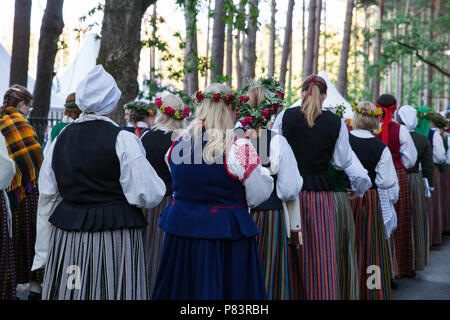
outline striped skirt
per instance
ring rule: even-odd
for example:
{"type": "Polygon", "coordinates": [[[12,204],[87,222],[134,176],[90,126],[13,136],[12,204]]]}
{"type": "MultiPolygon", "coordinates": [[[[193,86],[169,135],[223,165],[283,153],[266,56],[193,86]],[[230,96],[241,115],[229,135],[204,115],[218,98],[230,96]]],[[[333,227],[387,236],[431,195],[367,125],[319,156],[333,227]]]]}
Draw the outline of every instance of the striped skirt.
{"type": "Polygon", "coordinates": [[[413,270],[423,271],[429,259],[429,223],[425,195],[425,189],[423,181],[423,177],[421,173],[412,173],[408,175],[411,187],[412,213],[413,237],[413,253],[414,251],[413,266],[413,270]]]}
{"type": "Polygon", "coordinates": [[[445,232],[450,232],[450,166],[448,165],[447,164],[445,172],[440,172],[441,193],[442,209],[442,231],[445,232]]]}
{"type": "Polygon", "coordinates": [[[358,271],[360,287],[360,298],[363,300],[391,300],[391,272],[392,272],[388,246],[388,241],[385,236],[384,225],[377,189],[369,189],[362,198],[352,201],[352,207],[355,221],[356,239],[356,248],[358,259],[358,271]]]}
{"type": "Polygon", "coordinates": [[[42,294],[42,300],[148,300],[148,279],[144,256],[142,229],[127,229],[99,232],[70,232],[53,227],[50,240],[49,256],[46,264],[42,294]]]}
{"type": "Polygon", "coordinates": [[[399,169],[396,169],[400,189],[398,200],[394,207],[397,215],[397,229],[393,232],[393,236],[395,244],[396,261],[397,261],[399,272],[399,277],[408,276],[412,275],[413,271],[413,261],[412,257],[413,253],[412,240],[412,224],[411,201],[411,196],[410,185],[407,172],[403,167],[399,169]]]}
{"type": "Polygon", "coordinates": [[[144,215],[149,225],[144,230],[143,236],[144,238],[144,244],[146,264],[148,268],[149,297],[152,296],[154,286],[160,263],[161,254],[164,237],[164,232],[158,226],[160,215],[172,200],[172,196],[165,196],[159,205],[149,210],[144,210],[144,215]]]}
{"type": "Polygon", "coordinates": [[[293,279],[293,275],[289,267],[288,240],[286,232],[286,228],[284,214],[281,210],[269,210],[265,211],[252,211],[251,215],[261,233],[255,237],[262,265],[268,300],[287,300],[291,299],[290,290],[293,279]]]}
{"type": "Polygon", "coordinates": [[[429,216],[430,220],[430,229],[431,245],[441,245],[442,241],[442,212],[443,212],[441,195],[440,172],[435,165],[433,177],[434,186],[434,190],[432,193],[432,205],[433,209],[429,216]]]}
{"type": "Polygon", "coordinates": [[[16,297],[16,288],[17,284],[15,272],[15,262],[13,240],[9,236],[7,221],[8,215],[7,213],[5,200],[3,196],[3,193],[0,189],[0,233],[1,231],[0,243],[0,300],[14,300],[16,297]]]}
{"type": "Polygon", "coordinates": [[[335,192],[334,195],[336,214],[335,212],[336,224],[336,230],[335,230],[337,250],[336,252],[340,289],[340,298],[343,300],[359,300],[359,287],[358,264],[355,243],[355,227],[351,205],[346,193],[344,192],[335,192]]]}
{"type": "Polygon", "coordinates": [[[339,286],[337,261],[336,257],[335,216],[335,208],[333,192],[318,192],[302,191],[300,194],[300,210],[302,221],[302,225],[303,245],[300,246],[299,259],[299,270],[301,286],[300,289],[300,297],[308,300],[334,300],[340,298],[339,294],[340,290],[339,286]]]}
{"type": "Polygon", "coordinates": [[[31,273],[31,269],[35,252],[34,248],[36,239],[36,223],[38,202],[39,194],[38,187],[33,187],[23,200],[12,209],[12,222],[13,236],[16,277],[17,283],[28,283],[32,281],[42,282],[43,273],[42,269],[31,273]]]}

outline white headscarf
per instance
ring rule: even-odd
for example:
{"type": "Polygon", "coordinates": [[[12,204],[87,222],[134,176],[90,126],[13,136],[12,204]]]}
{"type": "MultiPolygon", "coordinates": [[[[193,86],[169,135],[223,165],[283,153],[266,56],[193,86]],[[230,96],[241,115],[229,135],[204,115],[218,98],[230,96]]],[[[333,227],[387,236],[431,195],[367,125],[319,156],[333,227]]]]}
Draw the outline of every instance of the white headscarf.
{"type": "Polygon", "coordinates": [[[414,130],[417,125],[417,110],[411,106],[409,105],[403,105],[398,111],[398,115],[401,120],[406,127],[410,132],[414,131],[414,130]]]}
{"type": "Polygon", "coordinates": [[[98,115],[106,115],[112,112],[117,105],[121,96],[121,92],[114,79],[109,73],[105,71],[102,65],[96,65],[78,85],[76,91],[76,103],[81,111],[94,113],[98,115]]]}

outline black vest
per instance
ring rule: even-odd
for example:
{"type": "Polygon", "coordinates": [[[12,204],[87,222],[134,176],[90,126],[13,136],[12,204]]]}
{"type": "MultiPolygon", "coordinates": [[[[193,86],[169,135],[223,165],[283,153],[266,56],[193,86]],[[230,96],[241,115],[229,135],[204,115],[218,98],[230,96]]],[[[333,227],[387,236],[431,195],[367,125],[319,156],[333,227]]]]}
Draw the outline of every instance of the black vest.
{"type": "Polygon", "coordinates": [[[143,145],[146,151],[146,155],[147,159],[153,167],[157,173],[160,178],[164,181],[166,188],[166,195],[171,195],[173,192],[171,175],[167,165],[165,161],[165,156],[167,152],[173,143],[172,138],[173,130],[166,133],[163,131],[158,129],[148,131],[141,139],[143,145]]]}
{"type": "Polygon", "coordinates": [[[144,227],[147,223],[140,209],[129,204],[124,196],[120,181],[120,163],[115,150],[116,139],[121,129],[108,122],[99,120],[71,124],[59,135],[53,151],[52,165],[59,191],[63,199],[48,221],[62,230],[83,231],[100,231],[144,227]]]}
{"type": "Polygon", "coordinates": [[[350,145],[365,169],[367,170],[372,183],[371,189],[376,189],[377,187],[375,183],[376,173],[375,169],[379,161],[386,146],[382,141],[375,137],[371,138],[360,138],[353,135],[349,134],[350,145]]]}
{"type": "Polygon", "coordinates": [[[324,111],[316,118],[315,125],[311,128],[308,126],[300,107],[293,107],[286,110],[282,120],[282,131],[293,151],[297,161],[299,171],[304,180],[302,190],[311,191],[334,191],[334,184],[328,173],[328,165],[332,158],[336,142],[338,138],[341,125],[341,119],[330,111],[324,111]]]}

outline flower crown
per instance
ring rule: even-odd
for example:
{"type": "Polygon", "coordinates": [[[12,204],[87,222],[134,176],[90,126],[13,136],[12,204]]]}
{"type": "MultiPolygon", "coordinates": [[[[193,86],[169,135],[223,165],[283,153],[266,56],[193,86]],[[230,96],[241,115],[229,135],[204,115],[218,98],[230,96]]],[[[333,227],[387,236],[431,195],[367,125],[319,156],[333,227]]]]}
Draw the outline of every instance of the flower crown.
{"type": "Polygon", "coordinates": [[[249,97],[245,95],[241,95],[237,92],[231,91],[233,92],[222,92],[218,93],[214,92],[207,92],[197,91],[193,100],[193,104],[197,105],[201,103],[204,99],[212,99],[212,100],[217,102],[221,100],[228,104],[232,104],[239,105],[246,103],[249,99],[249,97]]]}
{"type": "Polygon", "coordinates": [[[66,108],[78,108],[77,104],[74,102],[68,102],[70,103],[65,103],[64,106],[66,108]]]}
{"type": "Polygon", "coordinates": [[[354,104],[352,104],[352,110],[355,112],[362,114],[366,116],[374,117],[378,117],[383,115],[383,110],[379,108],[378,108],[374,111],[370,110],[366,110],[362,108],[358,107],[354,104]]]}
{"type": "Polygon", "coordinates": [[[155,104],[159,111],[168,116],[170,116],[178,120],[183,120],[189,116],[190,112],[189,108],[185,106],[183,112],[174,108],[170,106],[163,106],[161,98],[156,98],[155,100],[155,104]]]}
{"type": "Polygon", "coordinates": [[[253,81],[247,86],[243,88],[243,91],[247,91],[252,88],[263,87],[265,92],[265,99],[256,109],[247,104],[242,104],[238,106],[237,114],[240,120],[242,126],[247,127],[256,128],[267,125],[268,122],[271,116],[277,113],[278,109],[284,104],[284,93],[279,81],[273,78],[262,79],[262,78],[256,81],[253,81]]]}

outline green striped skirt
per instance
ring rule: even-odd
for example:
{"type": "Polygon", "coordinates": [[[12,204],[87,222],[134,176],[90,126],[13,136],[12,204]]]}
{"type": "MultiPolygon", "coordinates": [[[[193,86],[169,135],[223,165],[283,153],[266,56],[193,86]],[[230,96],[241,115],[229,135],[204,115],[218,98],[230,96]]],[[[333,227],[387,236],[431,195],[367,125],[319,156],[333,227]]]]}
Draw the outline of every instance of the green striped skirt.
{"type": "Polygon", "coordinates": [[[344,192],[334,192],[335,208],[335,219],[336,229],[335,233],[336,237],[336,254],[340,287],[340,298],[343,300],[359,300],[359,290],[358,267],[357,257],[355,245],[355,227],[351,205],[346,193],[344,192]]]}

